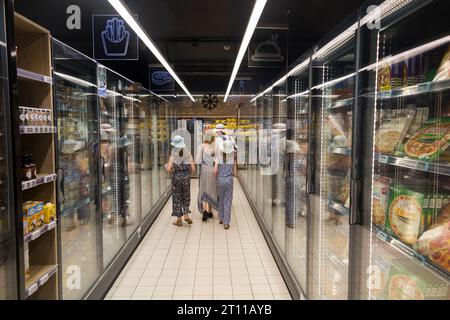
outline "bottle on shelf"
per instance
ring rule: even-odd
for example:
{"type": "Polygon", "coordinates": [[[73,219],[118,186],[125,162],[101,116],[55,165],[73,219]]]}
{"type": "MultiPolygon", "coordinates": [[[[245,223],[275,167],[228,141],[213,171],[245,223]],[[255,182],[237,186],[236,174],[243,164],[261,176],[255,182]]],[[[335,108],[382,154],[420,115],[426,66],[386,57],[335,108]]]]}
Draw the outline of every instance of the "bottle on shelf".
{"type": "Polygon", "coordinates": [[[28,181],[33,179],[33,171],[30,165],[30,160],[28,155],[23,155],[22,158],[22,180],[24,181],[28,181]]]}
{"type": "Polygon", "coordinates": [[[32,179],[36,179],[37,175],[37,167],[33,160],[33,154],[28,154],[28,161],[32,174],[32,179]]]}

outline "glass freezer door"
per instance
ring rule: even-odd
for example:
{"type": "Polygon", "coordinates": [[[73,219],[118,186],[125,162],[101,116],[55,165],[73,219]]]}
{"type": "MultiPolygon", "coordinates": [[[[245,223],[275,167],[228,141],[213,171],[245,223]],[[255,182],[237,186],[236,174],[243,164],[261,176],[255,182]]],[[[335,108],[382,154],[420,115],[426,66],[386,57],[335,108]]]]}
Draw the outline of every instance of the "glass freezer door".
{"type": "Polygon", "coordinates": [[[312,63],[313,81],[311,91],[312,111],[314,115],[313,129],[315,144],[315,160],[314,193],[309,197],[310,207],[310,239],[311,243],[309,257],[310,279],[308,283],[308,294],[311,299],[348,299],[349,247],[350,236],[349,223],[350,209],[352,203],[350,193],[352,166],[352,122],[355,81],[356,33],[332,50],[319,50],[314,54],[312,63]]]}
{"type": "Polygon", "coordinates": [[[53,39],[54,74],[56,115],[58,123],[58,133],[57,166],[59,174],[58,189],[58,198],[60,207],[61,235],[61,249],[63,288],[63,299],[81,299],[100,274],[101,268],[100,198],[99,177],[99,146],[96,77],[97,64],[59,41],[53,39]],[[68,280],[68,276],[73,275],[75,268],[80,271],[81,279],[81,287],[75,286],[68,280]]]}
{"type": "Polygon", "coordinates": [[[15,223],[14,214],[14,209],[12,206],[12,197],[11,190],[13,190],[12,177],[9,172],[9,168],[11,167],[12,155],[10,148],[10,124],[9,107],[10,103],[9,98],[9,88],[7,50],[6,42],[5,25],[4,1],[0,1],[0,102],[0,300],[13,299],[17,298],[16,268],[15,251],[15,234],[14,229],[15,223]]]}
{"type": "Polygon", "coordinates": [[[368,256],[362,257],[361,261],[368,261],[361,273],[367,276],[361,280],[360,299],[416,300],[449,299],[450,259],[450,162],[449,154],[450,122],[450,22],[440,16],[448,6],[448,1],[435,0],[426,4],[407,1],[397,1],[397,7],[381,21],[382,28],[377,30],[365,30],[365,38],[371,39],[370,58],[363,58],[365,85],[359,101],[368,109],[367,126],[372,133],[372,150],[367,150],[366,167],[372,169],[370,188],[365,190],[363,225],[364,252],[368,252],[368,256]]]}

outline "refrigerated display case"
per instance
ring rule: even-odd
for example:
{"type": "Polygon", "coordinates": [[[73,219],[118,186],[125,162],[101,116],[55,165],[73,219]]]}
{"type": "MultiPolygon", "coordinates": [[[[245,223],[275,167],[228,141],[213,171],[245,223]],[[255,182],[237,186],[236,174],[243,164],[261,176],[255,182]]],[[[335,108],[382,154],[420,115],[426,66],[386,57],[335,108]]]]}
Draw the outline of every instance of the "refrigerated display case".
{"type": "MultiPolygon", "coordinates": [[[[99,161],[100,157],[99,150],[98,104],[96,83],[97,79],[97,63],[57,40],[53,39],[53,50],[56,116],[58,124],[57,165],[59,179],[58,190],[59,215],[61,223],[61,262],[63,290],[62,299],[80,299],[100,275],[102,268],[101,235],[101,198],[102,186],[100,182],[99,161]],[[79,285],[75,285],[69,280],[77,269],[80,275],[79,285]]],[[[103,195],[110,191],[104,185],[103,195]]]]}
{"type": "MultiPolygon", "coordinates": [[[[309,81],[310,69],[308,64],[301,68],[288,79],[287,118],[286,148],[284,169],[286,200],[286,260],[295,276],[300,286],[306,290],[307,286],[307,237],[308,215],[307,192],[308,153],[309,147],[309,119],[310,115],[309,104],[309,81]]],[[[309,60],[309,55],[306,55],[298,60],[301,61],[309,60]]]]}
{"type": "Polygon", "coordinates": [[[100,121],[101,161],[102,197],[102,211],[103,227],[102,231],[103,235],[103,267],[106,268],[124,245],[126,240],[126,236],[127,208],[126,199],[128,199],[129,181],[129,177],[127,173],[125,149],[131,144],[125,133],[124,110],[123,106],[125,98],[122,93],[122,89],[126,86],[126,79],[109,69],[99,64],[97,69],[100,121]]]}
{"type": "Polygon", "coordinates": [[[10,94],[9,96],[10,85],[8,59],[8,50],[9,50],[6,32],[6,28],[5,3],[3,0],[0,3],[0,109],[0,208],[0,300],[8,300],[17,298],[16,250],[14,208],[14,179],[13,174],[10,169],[14,160],[11,148],[11,139],[10,112],[9,108],[10,102],[10,94]]]}
{"type": "Polygon", "coordinates": [[[447,1],[398,1],[392,10],[388,10],[389,2],[381,4],[380,29],[362,28],[361,41],[369,45],[370,49],[362,53],[361,74],[361,89],[357,100],[365,110],[364,119],[367,131],[364,135],[364,187],[362,214],[362,227],[357,234],[363,246],[359,259],[361,277],[357,278],[359,287],[355,289],[354,298],[400,300],[449,299],[450,253],[450,216],[448,212],[450,192],[448,177],[448,151],[450,103],[450,24],[440,16],[448,6],[447,1]]]}
{"type": "Polygon", "coordinates": [[[329,46],[330,40],[357,22],[358,18],[356,14],[348,19],[335,31],[318,45],[312,55],[311,110],[316,116],[314,132],[315,147],[314,166],[314,188],[309,197],[311,231],[309,235],[312,245],[309,254],[309,265],[308,296],[313,299],[347,299],[348,295],[349,251],[349,241],[350,237],[349,220],[352,201],[350,194],[352,170],[352,126],[354,93],[356,74],[356,48],[357,40],[355,31],[334,46],[329,46]]]}

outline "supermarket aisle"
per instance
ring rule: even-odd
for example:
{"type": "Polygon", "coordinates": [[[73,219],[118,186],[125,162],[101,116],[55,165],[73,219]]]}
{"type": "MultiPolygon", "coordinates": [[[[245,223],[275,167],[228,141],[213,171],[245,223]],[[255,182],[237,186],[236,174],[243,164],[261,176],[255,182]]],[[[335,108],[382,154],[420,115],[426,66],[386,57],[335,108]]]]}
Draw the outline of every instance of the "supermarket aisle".
{"type": "MultiPolygon", "coordinates": [[[[282,277],[278,269],[239,182],[235,179],[235,186],[231,230],[225,231],[217,219],[202,223],[200,214],[194,209],[195,201],[191,205],[194,222],[192,226],[185,225],[181,228],[173,227],[171,216],[171,200],[167,205],[115,283],[105,299],[134,299],[138,300],[155,299],[181,299],[185,300],[196,299],[244,300],[259,299],[263,300],[278,299],[291,299],[282,277]]],[[[192,195],[195,200],[198,191],[198,180],[192,180],[192,195]]]]}

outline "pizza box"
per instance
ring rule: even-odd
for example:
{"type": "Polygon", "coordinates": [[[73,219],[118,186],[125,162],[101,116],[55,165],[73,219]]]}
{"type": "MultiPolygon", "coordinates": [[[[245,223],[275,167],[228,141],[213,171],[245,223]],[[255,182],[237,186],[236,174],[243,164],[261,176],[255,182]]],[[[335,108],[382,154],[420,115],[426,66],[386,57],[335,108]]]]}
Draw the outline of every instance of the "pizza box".
{"type": "Polygon", "coordinates": [[[390,300],[448,300],[450,296],[449,288],[448,287],[449,283],[414,261],[407,259],[409,260],[393,260],[390,267],[389,275],[385,290],[385,299],[390,300]]]}

